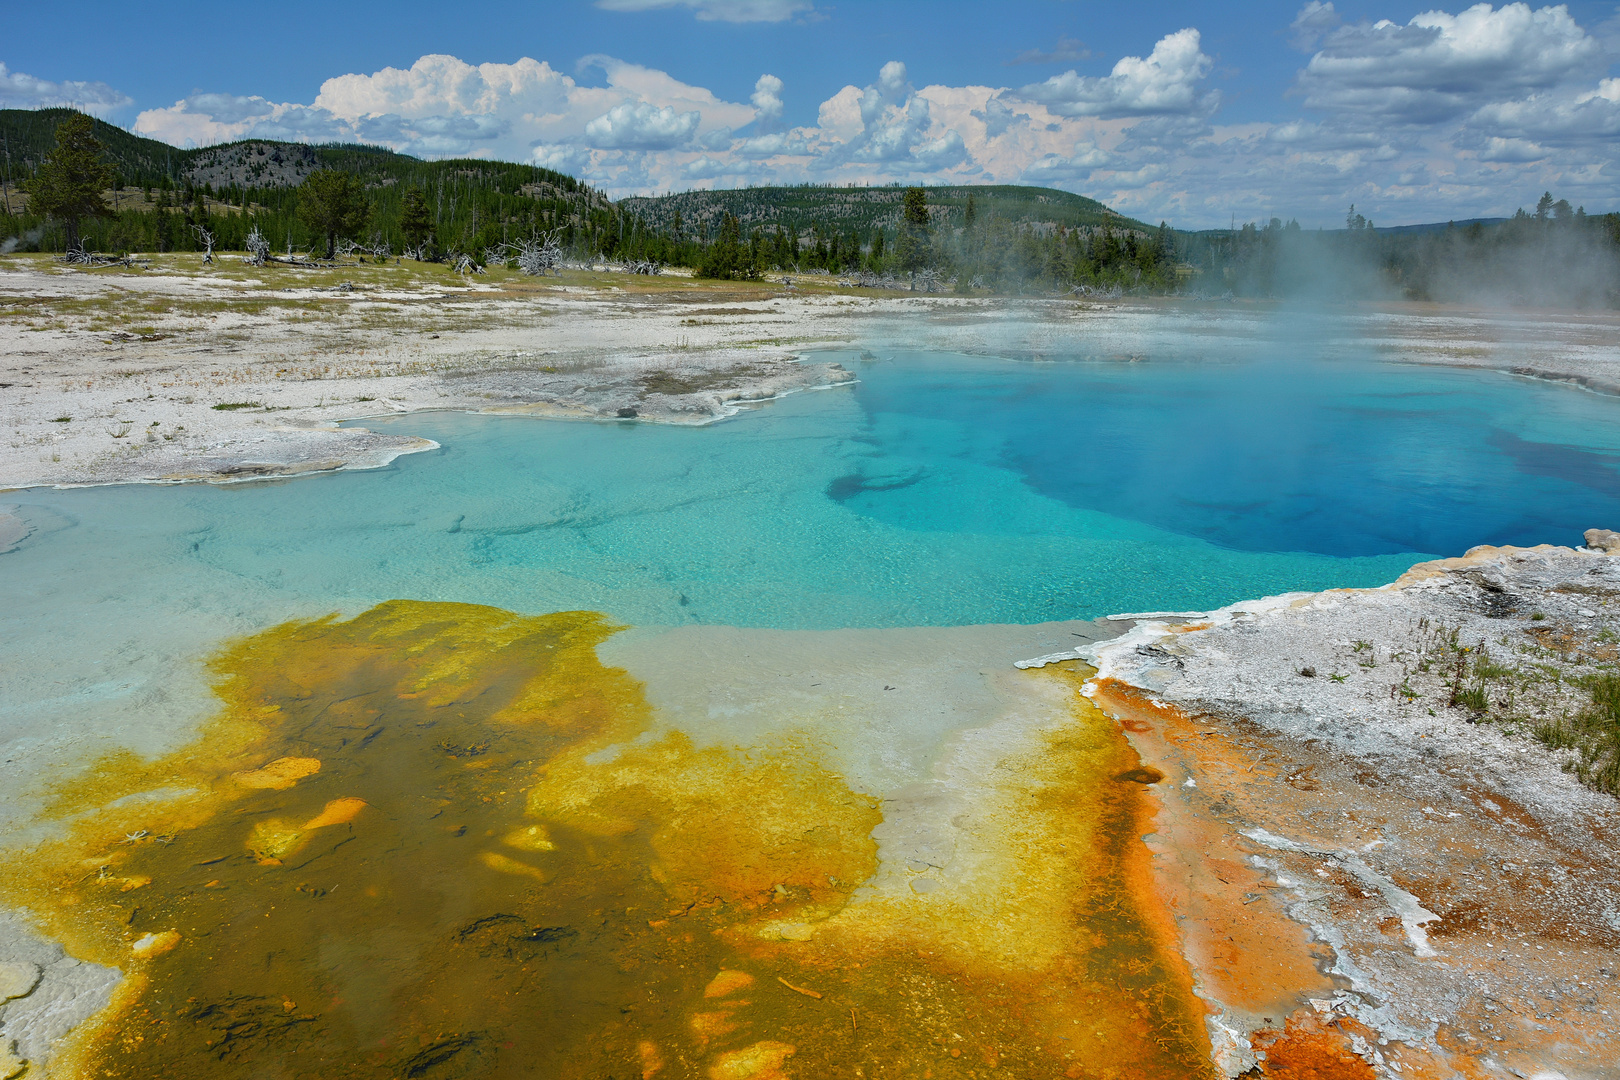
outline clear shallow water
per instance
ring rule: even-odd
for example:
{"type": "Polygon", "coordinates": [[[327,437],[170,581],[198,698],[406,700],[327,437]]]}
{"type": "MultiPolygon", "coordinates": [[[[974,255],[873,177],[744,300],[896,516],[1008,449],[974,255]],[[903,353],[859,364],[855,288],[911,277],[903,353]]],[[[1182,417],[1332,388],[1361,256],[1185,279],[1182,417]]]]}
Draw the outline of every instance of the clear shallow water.
{"type": "Polygon", "coordinates": [[[1583,528],[1620,522],[1620,400],[1496,374],[1357,362],[1237,362],[1235,346],[1196,362],[1030,362],[934,355],[848,363],[862,379],[855,387],[797,395],[709,428],[540,421],[530,418],[421,413],[367,424],[435,438],[443,449],[403,458],[386,470],[244,485],[33,490],[9,497],[39,529],[19,550],[0,557],[0,664],[15,675],[0,707],[0,743],[53,730],[97,730],[97,717],[117,710],[121,732],[195,709],[202,683],[193,666],[224,637],[339,608],[352,613],[388,598],[480,602],[526,613],[586,608],[643,627],[699,624],[806,629],[1045,622],[1133,610],[1203,608],[1287,590],[1382,584],[1425,556],[1457,554],[1476,543],[1575,542],[1583,528]]]}

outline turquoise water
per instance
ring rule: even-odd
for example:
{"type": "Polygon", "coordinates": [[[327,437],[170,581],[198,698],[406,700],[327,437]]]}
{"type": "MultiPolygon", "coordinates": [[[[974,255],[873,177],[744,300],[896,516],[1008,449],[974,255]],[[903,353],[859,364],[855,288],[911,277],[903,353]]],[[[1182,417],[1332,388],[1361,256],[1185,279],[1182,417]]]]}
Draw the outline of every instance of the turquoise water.
{"type": "Polygon", "coordinates": [[[358,611],[389,598],[479,602],[527,612],[597,609],[627,624],[829,629],[1042,622],[1137,610],[1200,609],[1288,590],[1383,584],[1423,557],[1457,554],[1476,543],[1577,543],[1582,528],[1620,523],[1620,400],[1491,373],[1339,361],[1286,364],[1204,357],[1195,362],[1015,361],[983,357],[902,355],[871,362],[837,356],[861,377],[858,385],[791,396],[707,428],[421,413],[366,424],[435,439],[442,449],[403,457],[388,468],[267,483],[31,490],[8,496],[37,532],[0,561],[1,787],[8,767],[62,758],[69,743],[115,738],[150,753],[172,746],[208,706],[203,658],[224,639],[290,618],[358,611]]]}
{"type": "Polygon", "coordinates": [[[856,363],[858,386],[796,395],[709,428],[426,413],[367,424],[434,438],[442,449],[402,458],[386,470],[222,487],[123,487],[22,493],[23,509],[73,523],[0,560],[9,595],[68,592],[122,578],[129,589],[217,608],[223,591],[281,608],[354,606],[392,597],[475,601],[528,611],[597,608],[629,623],[825,628],[1047,621],[1142,609],[1204,608],[1277,591],[1385,583],[1416,560],[1486,542],[1572,542],[1591,524],[1620,522],[1620,401],[1496,374],[1343,362],[1323,365],[1040,363],[935,355],[856,363]]]}

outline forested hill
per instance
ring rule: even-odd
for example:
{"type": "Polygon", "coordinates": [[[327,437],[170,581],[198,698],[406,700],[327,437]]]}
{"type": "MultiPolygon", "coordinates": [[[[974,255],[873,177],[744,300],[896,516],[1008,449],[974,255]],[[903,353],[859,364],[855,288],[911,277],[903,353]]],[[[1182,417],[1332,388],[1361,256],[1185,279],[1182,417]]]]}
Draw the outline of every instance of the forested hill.
{"type": "MultiPolygon", "coordinates": [[[[426,161],[383,148],[358,144],[324,145],[255,140],[183,150],[94,119],[95,137],[102,143],[106,159],[116,167],[124,186],[149,187],[266,188],[296,186],[313,170],[324,167],[354,172],[370,182],[417,182],[450,173],[477,174],[494,186],[516,192],[525,185],[545,185],[547,194],[575,197],[600,207],[609,204],[606,196],[565,174],[530,165],[474,159],[426,161]]],[[[55,128],[73,112],[64,108],[36,110],[0,109],[0,150],[13,182],[27,174],[55,144],[55,128]]]]}
{"type": "MultiPolygon", "coordinates": [[[[221,246],[236,247],[251,215],[276,248],[306,242],[296,215],[297,187],[315,169],[334,168],[358,175],[368,189],[371,211],[369,225],[397,248],[402,192],[413,187],[425,191],[440,244],[472,252],[547,228],[562,228],[570,247],[593,248],[620,234],[617,211],[604,194],[563,173],[530,165],[473,159],[426,161],[381,148],[359,145],[317,145],[257,140],[190,149],[177,148],[95,120],[94,133],[118,174],[116,186],[127,194],[114,202],[120,215],[92,223],[86,239],[108,249],[159,250],[190,245],[187,231],[166,229],[166,218],[181,208],[203,207],[218,218],[221,246]]],[[[55,145],[55,128],[73,113],[68,109],[0,110],[0,178],[15,233],[29,232],[17,187],[55,145]]],[[[51,246],[48,234],[38,242],[51,246]]]]}
{"type": "MultiPolygon", "coordinates": [[[[620,206],[658,232],[673,229],[714,233],[725,215],[734,215],[743,230],[778,228],[804,232],[819,226],[825,231],[866,235],[879,227],[891,231],[899,227],[905,191],[902,187],[835,187],[806,185],[687,192],[656,197],[633,197],[622,200],[620,206]]],[[[975,185],[971,186],[931,186],[924,188],[931,221],[937,225],[960,228],[964,222],[970,196],[979,219],[996,218],[1009,224],[1034,226],[1038,233],[1100,225],[1150,232],[1150,225],[1121,216],[1095,200],[1056,189],[1007,185],[975,185]]]]}

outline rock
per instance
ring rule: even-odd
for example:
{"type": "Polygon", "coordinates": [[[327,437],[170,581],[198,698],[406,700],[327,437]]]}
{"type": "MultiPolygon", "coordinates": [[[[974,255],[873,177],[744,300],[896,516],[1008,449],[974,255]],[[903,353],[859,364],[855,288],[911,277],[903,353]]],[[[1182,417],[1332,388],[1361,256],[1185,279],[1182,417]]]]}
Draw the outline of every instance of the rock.
{"type": "Polygon", "coordinates": [[[28,1061],[18,1056],[14,1040],[6,1039],[0,1042],[0,1080],[11,1080],[22,1075],[28,1066],[28,1061]]]}
{"type": "Polygon", "coordinates": [[[233,779],[247,787],[258,789],[280,790],[292,787],[301,779],[319,772],[321,765],[319,759],[298,757],[282,757],[259,769],[233,774],[233,779]]]}
{"type": "Polygon", "coordinates": [[[0,961],[0,1002],[23,997],[33,992],[39,983],[42,975],[42,970],[38,964],[24,960],[0,961]]]}
{"type": "Polygon", "coordinates": [[[21,996],[10,996],[10,989],[0,996],[0,1080],[11,1080],[27,1064],[28,1073],[43,1076],[49,1070],[52,1046],[75,1026],[106,1006],[121,975],[120,971],[67,957],[59,944],[38,935],[27,921],[16,913],[0,910],[0,966],[13,981],[21,972],[22,980],[35,985],[21,996]]]}
{"type": "Polygon", "coordinates": [[[616,413],[617,417],[623,419],[636,418],[638,415],[638,410],[633,407],[620,407],[616,413]]]}
{"type": "Polygon", "coordinates": [[[755,981],[752,975],[746,972],[727,969],[719,972],[706,987],[704,993],[706,998],[723,997],[752,985],[755,981]]]}
{"type": "Polygon", "coordinates": [[[1620,533],[1612,530],[1595,528],[1587,530],[1584,534],[1585,546],[1590,549],[1613,553],[1620,552],[1620,533]]]}
{"type": "Polygon", "coordinates": [[[32,533],[32,526],[15,513],[16,506],[2,506],[0,510],[0,553],[11,551],[32,533]]]}
{"type": "Polygon", "coordinates": [[[775,1041],[761,1041],[742,1049],[718,1055],[707,1072],[712,1080],[773,1080],[783,1075],[780,1070],[783,1062],[797,1050],[793,1045],[775,1041]]]}
{"type": "Polygon", "coordinates": [[[169,951],[179,944],[181,937],[177,931],[170,930],[157,933],[147,933],[130,945],[131,953],[138,959],[147,959],[169,951]]]}

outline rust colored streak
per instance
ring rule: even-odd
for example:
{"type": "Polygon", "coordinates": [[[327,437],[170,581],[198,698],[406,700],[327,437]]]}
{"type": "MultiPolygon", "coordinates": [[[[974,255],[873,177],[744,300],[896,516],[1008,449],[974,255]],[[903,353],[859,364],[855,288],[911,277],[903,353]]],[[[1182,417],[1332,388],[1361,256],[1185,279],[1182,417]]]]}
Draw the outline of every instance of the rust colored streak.
{"type": "Polygon", "coordinates": [[[1124,728],[1145,760],[1165,774],[1154,830],[1158,836],[1155,885],[1168,908],[1181,916],[1181,948],[1197,976],[1203,996],[1253,1016],[1287,1016],[1305,996],[1331,997],[1334,988],[1302,928],[1270,897],[1275,887],[1247,862],[1250,845],[1231,824],[1209,813],[1206,807],[1220,796],[1222,782],[1249,783],[1251,759],[1177,710],[1118,680],[1096,680],[1092,699],[1124,728]],[[1187,778],[1196,778],[1199,788],[1183,787],[1187,778]]]}

